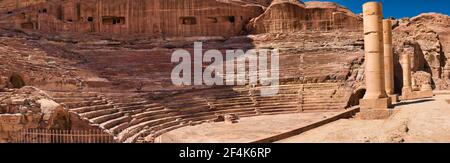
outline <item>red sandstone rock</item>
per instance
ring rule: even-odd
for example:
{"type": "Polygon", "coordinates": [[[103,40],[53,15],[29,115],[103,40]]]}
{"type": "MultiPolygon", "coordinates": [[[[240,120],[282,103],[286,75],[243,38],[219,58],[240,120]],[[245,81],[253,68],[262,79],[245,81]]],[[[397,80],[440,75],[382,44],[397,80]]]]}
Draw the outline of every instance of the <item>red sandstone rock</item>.
{"type": "Polygon", "coordinates": [[[420,90],[431,90],[432,80],[431,74],[426,72],[420,71],[419,71],[412,74],[413,82],[414,83],[413,86],[416,85],[419,89],[420,90]]]}
{"type": "Polygon", "coordinates": [[[252,33],[282,33],[298,31],[307,31],[314,30],[325,31],[337,29],[357,29],[361,28],[362,20],[350,11],[349,10],[334,3],[324,2],[309,2],[305,4],[297,0],[275,0],[267,9],[264,14],[252,20],[248,27],[252,33]]]}
{"type": "Polygon", "coordinates": [[[108,0],[72,0],[66,1],[50,0],[48,1],[34,5],[18,6],[14,8],[8,7],[0,11],[3,17],[8,17],[8,21],[4,21],[0,22],[0,26],[11,28],[16,28],[40,30],[50,32],[58,31],[63,32],[88,33],[99,33],[108,35],[115,34],[123,36],[121,37],[132,35],[143,35],[163,37],[198,36],[233,36],[241,34],[243,28],[249,20],[261,14],[263,9],[258,3],[265,5],[266,1],[205,0],[177,0],[173,1],[161,0],[114,0],[113,2],[108,0]]]}
{"type": "Polygon", "coordinates": [[[404,45],[410,45],[414,47],[413,71],[424,71],[432,74],[434,82],[438,84],[436,89],[441,89],[445,88],[450,78],[449,58],[450,44],[449,42],[450,38],[449,32],[450,28],[447,24],[450,24],[450,16],[434,13],[425,13],[410,19],[401,19],[399,25],[395,27],[393,36],[395,45],[398,53],[404,45]],[[422,58],[426,61],[424,62],[421,58],[422,58]]]}

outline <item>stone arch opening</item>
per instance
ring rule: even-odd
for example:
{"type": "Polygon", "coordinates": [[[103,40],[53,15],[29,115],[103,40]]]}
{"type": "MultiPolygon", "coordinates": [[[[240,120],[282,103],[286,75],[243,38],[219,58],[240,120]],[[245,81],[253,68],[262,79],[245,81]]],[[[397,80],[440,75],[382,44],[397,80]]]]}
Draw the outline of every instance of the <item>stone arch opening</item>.
{"type": "Polygon", "coordinates": [[[20,75],[16,74],[13,74],[9,79],[9,81],[11,84],[13,88],[21,88],[25,86],[25,83],[23,79],[20,75]]]}
{"type": "Polygon", "coordinates": [[[359,101],[363,98],[366,92],[366,88],[360,88],[356,90],[352,93],[352,94],[350,98],[348,103],[348,107],[356,106],[359,105],[359,101]]]}

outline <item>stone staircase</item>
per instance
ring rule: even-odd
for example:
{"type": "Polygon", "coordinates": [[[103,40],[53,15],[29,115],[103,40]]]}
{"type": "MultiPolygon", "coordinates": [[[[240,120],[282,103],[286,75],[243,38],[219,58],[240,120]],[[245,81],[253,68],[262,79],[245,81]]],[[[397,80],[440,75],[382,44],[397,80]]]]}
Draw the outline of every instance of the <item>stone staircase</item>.
{"type": "MultiPolygon", "coordinates": [[[[256,108],[258,112],[264,115],[276,114],[285,113],[297,113],[302,110],[298,108],[301,104],[301,91],[302,85],[298,84],[293,85],[282,85],[278,87],[278,94],[273,96],[262,96],[258,93],[258,96],[255,96],[256,100],[256,108]]],[[[261,89],[275,89],[268,87],[261,87],[257,88],[257,92],[259,92],[261,92],[261,89]]]]}
{"type": "Polygon", "coordinates": [[[150,100],[145,98],[144,94],[111,93],[75,92],[49,92],[56,102],[63,104],[69,111],[78,115],[82,119],[106,131],[112,135],[120,142],[132,143],[141,138],[154,138],[166,132],[185,126],[198,124],[206,122],[213,122],[218,116],[232,113],[242,117],[265,115],[325,111],[340,109],[344,109],[347,101],[345,99],[347,92],[338,84],[292,84],[279,86],[279,91],[278,95],[272,96],[261,96],[259,93],[263,87],[239,87],[213,88],[182,93],[165,97],[159,100],[150,100]]]}
{"type": "Polygon", "coordinates": [[[127,142],[126,139],[133,136],[134,130],[138,129],[141,130],[140,126],[147,122],[151,121],[153,126],[157,126],[165,123],[170,116],[175,121],[173,111],[167,109],[158,103],[154,103],[143,98],[132,96],[127,97],[123,94],[119,94],[115,95],[83,92],[52,92],[48,93],[53,97],[55,101],[60,103],[67,107],[71,113],[75,113],[80,116],[83,120],[87,120],[91,124],[95,125],[113,135],[120,142],[127,142]]]}
{"type": "Polygon", "coordinates": [[[302,94],[303,94],[302,103],[301,107],[303,112],[326,111],[334,111],[338,109],[346,109],[348,99],[351,95],[351,90],[348,89],[339,84],[331,83],[330,84],[326,83],[321,83],[317,84],[304,84],[302,94]]]}

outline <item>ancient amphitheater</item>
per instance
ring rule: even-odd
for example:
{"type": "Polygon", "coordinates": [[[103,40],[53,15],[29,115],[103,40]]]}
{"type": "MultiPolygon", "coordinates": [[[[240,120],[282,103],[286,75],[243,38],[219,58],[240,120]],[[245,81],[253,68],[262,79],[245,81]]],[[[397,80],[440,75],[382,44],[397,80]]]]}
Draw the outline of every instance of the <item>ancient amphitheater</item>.
{"type": "MultiPolygon", "coordinates": [[[[429,107],[448,108],[440,113],[438,124],[447,124],[437,129],[443,133],[434,141],[450,142],[450,130],[448,100],[450,77],[450,34],[450,16],[430,12],[411,18],[383,20],[380,3],[367,3],[363,14],[356,14],[339,4],[328,2],[303,2],[296,0],[60,0],[2,0],[0,7],[0,142],[86,143],[91,142],[139,143],[172,142],[308,142],[315,132],[323,135],[344,119],[351,126],[355,126],[353,122],[376,126],[374,120],[387,119],[403,115],[401,108],[414,108],[416,104],[435,102],[429,107]],[[172,84],[171,73],[176,64],[171,62],[171,54],[178,49],[185,49],[193,53],[195,40],[203,42],[204,50],[215,49],[222,51],[233,49],[280,49],[280,78],[279,93],[274,96],[261,96],[260,91],[269,87],[261,85],[223,86],[176,86],[172,84]],[[294,137],[305,132],[312,130],[300,138],[294,137]]],[[[360,141],[403,142],[404,138],[384,140],[367,138],[363,135],[354,134],[366,138],[360,141]]],[[[337,140],[329,140],[324,136],[312,141],[336,141],[353,142],[352,138],[337,140]]],[[[397,120],[393,128],[404,121],[397,120]]]]}

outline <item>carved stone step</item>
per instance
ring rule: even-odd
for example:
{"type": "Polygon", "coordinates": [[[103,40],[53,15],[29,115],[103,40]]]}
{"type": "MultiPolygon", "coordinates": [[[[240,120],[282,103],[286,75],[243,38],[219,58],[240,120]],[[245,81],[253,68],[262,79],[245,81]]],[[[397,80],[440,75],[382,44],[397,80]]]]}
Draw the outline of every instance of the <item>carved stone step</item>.
{"type": "Polygon", "coordinates": [[[221,103],[223,102],[219,103],[214,103],[214,106],[222,108],[232,107],[239,106],[253,106],[254,104],[254,102],[253,102],[249,100],[245,102],[237,102],[221,103]]]}
{"type": "Polygon", "coordinates": [[[181,107],[177,109],[176,110],[183,113],[188,114],[186,113],[191,113],[191,114],[200,112],[209,111],[210,111],[210,107],[207,105],[201,105],[197,106],[186,108],[181,107]]]}
{"type": "Polygon", "coordinates": [[[78,108],[70,109],[72,111],[80,114],[83,113],[93,111],[99,110],[106,109],[114,108],[114,106],[109,104],[104,104],[106,105],[89,106],[83,107],[78,108]]]}
{"type": "Polygon", "coordinates": [[[286,104],[287,105],[279,105],[265,106],[261,106],[255,107],[258,109],[262,111],[263,110],[267,110],[282,109],[293,108],[297,108],[300,106],[297,104],[290,105],[286,104]]]}
{"type": "Polygon", "coordinates": [[[340,109],[344,109],[343,107],[337,106],[322,107],[310,106],[305,106],[301,108],[304,110],[331,110],[340,109]]]}
{"type": "Polygon", "coordinates": [[[258,100],[258,105],[269,105],[286,104],[297,104],[299,103],[299,99],[274,99],[270,100],[258,100]]]}
{"type": "Polygon", "coordinates": [[[55,102],[62,103],[70,103],[81,102],[90,101],[94,101],[103,100],[99,97],[65,97],[61,98],[53,98],[55,102]]]}
{"type": "Polygon", "coordinates": [[[305,104],[314,104],[319,103],[317,104],[324,103],[343,103],[342,99],[310,99],[308,100],[303,100],[305,104]]]}
{"type": "Polygon", "coordinates": [[[113,100],[116,106],[121,107],[130,106],[137,105],[141,105],[152,104],[152,102],[146,101],[135,101],[127,103],[119,103],[113,100]]]}
{"type": "Polygon", "coordinates": [[[153,115],[140,118],[135,121],[133,120],[131,125],[135,125],[146,121],[150,121],[160,119],[169,118],[182,117],[182,115],[181,115],[177,112],[172,111],[168,111],[165,113],[161,114],[157,114],[153,115]]]}
{"type": "Polygon", "coordinates": [[[99,124],[107,121],[113,119],[120,117],[124,115],[124,113],[119,112],[115,112],[117,113],[109,114],[97,117],[91,119],[90,121],[96,124],[99,124]]]}
{"type": "Polygon", "coordinates": [[[96,105],[104,105],[108,103],[106,100],[96,100],[94,101],[88,101],[74,102],[70,102],[60,103],[62,104],[69,108],[75,108],[91,106],[96,105]]]}
{"type": "Polygon", "coordinates": [[[231,114],[229,113],[238,114],[236,115],[241,116],[241,114],[252,113],[256,114],[256,110],[253,108],[244,108],[240,109],[234,109],[224,110],[216,111],[213,113],[218,114],[231,114]]]}
{"type": "Polygon", "coordinates": [[[297,109],[272,109],[270,110],[261,110],[261,113],[264,114],[279,114],[284,113],[282,114],[289,113],[297,113],[300,111],[297,109]]]}
{"type": "Polygon", "coordinates": [[[111,98],[111,100],[118,104],[127,104],[136,103],[143,102],[147,102],[145,98],[111,98]]]}
{"type": "Polygon", "coordinates": [[[119,112],[117,109],[112,108],[112,109],[97,110],[89,112],[81,113],[80,115],[83,117],[90,119],[97,117],[99,117],[105,115],[111,114],[119,112]]]}
{"type": "Polygon", "coordinates": [[[110,129],[109,128],[110,132],[111,132],[115,135],[119,133],[121,131],[127,128],[128,126],[129,128],[130,123],[128,122],[122,122],[124,123],[115,126],[110,129]]]}
{"type": "Polygon", "coordinates": [[[235,103],[246,102],[251,101],[251,98],[249,97],[246,97],[242,98],[234,98],[222,99],[218,99],[213,102],[217,103],[218,105],[222,104],[231,103],[235,103]]]}
{"type": "Polygon", "coordinates": [[[320,107],[324,107],[337,106],[341,106],[346,104],[344,103],[329,103],[323,102],[325,103],[306,103],[301,105],[304,107],[311,107],[309,106],[314,107],[312,106],[320,107]]]}
{"type": "Polygon", "coordinates": [[[125,106],[117,108],[119,110],[122,112],[131,112],[135,110],[143,109],[147,109],[150,108],[155,107],[155,104],[145,104],[143,105],[137,105],[125,106]]]}
{"type": "Polygon", "coordinates": [[[110,128],[114,127],[114,126],[122,123],[131,121],[131,118],[126,116],[121,116],[123,117],[120,117],[113,119],[107,121],[100,124],[100,126],[106,129],[110,129],[110,128]]]}
{"type": "Polygon", "coordinates": [[[97,93],[87,92],[48,92],[49,95],[56,98],[63,98],[70,97],[72,98],[81,97],[79,98],[84,97],[96,97],[100,94],[97,93]]]}
{"type": "Polygon", "coordinates": [[[166,117],[168,118],[157,119],[149,121],[142,122],[138,124],[131,126],[125,129],[118,134],[119,141],[124,142],[129,142],[135,137],[139,135],[139,132],[143,132],[144,127],[146,126],[150,126],[160,124],[167,122],[174,121],[176,120],[176,117],[166,117]]]}
{"type": "Polygon", "coordinates": [[[163,108],[161,109],[157,109],[149,111],[144,112],[137,114],[136,114],[131,117],[139,119],[143,118],[157,115],[162,114],[166,114],[174,111],[168,110],[163,110],[163,108]]]}

